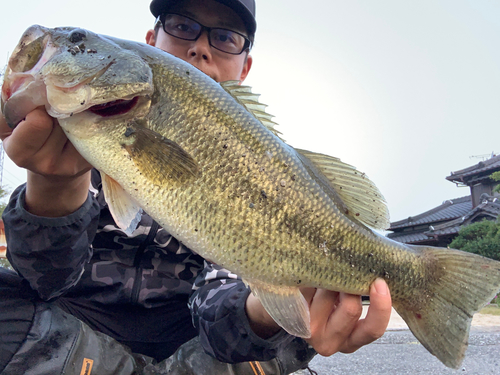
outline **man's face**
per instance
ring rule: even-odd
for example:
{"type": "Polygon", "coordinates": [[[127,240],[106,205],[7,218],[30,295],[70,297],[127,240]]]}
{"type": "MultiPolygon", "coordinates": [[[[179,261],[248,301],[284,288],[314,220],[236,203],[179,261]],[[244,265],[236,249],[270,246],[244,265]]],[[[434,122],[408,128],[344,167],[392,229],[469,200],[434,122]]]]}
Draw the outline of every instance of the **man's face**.
{"type": "MultiPolygon", "coordinates": [[[[249,72],[253,59],[244,52],[239,55],[233,55],[218,50],[210,46],[207,33],[205,30],[195,42],[176,38],[168,34],[160,27],[156,36],[153,30],[148,31],[146,38],[148,44],[155,46],[180,58],[198,68],[218,82],[233,80],[243,81],[249,72]]],[[[213,0],[186,0],[177,3],[169,9],[169,12],[177,13],[191,18],[208,27],[220,27],[236,31],[246,35],[245,27],[240,17],[231,9],[213,0]]]]}

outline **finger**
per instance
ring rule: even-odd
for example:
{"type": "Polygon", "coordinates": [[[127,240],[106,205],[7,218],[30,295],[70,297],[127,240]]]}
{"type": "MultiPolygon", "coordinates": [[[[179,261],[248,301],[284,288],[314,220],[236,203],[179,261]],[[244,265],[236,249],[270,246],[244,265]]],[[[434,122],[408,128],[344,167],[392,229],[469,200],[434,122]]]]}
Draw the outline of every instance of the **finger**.
{"type": "Polygon", "coordinates": [[[361,347],[370,343],[381,337],[385,332],[389,323],[392,309],[392,303],[390,293],[386,283],[383,279],[378,279],[371,285],[370,292],[370,305],[366,317],[358,322],[349,339],[340,350],[345,353],[350,353],[355,351],[361,347]]]}
{"type": "Polygon", "coordinates": [[[65,176],[78,176],[92,169],[92,165],[84,159],[68,138],[56,119],[55,121],[55,125],[53,133],[46,143],[50,151],[51,147],[58,150],[59,155],[56,159],[56,161],[59,165],[59,174],[65,176]]]}
{"type": "Polygon", "coordinates": [[[322,289],[314,289],[314,293],[310,302],[311,331],[314,331],[320,327],[326,325],[330,316],[335,309],[339,302],[339,294],[338,292],[322,289]],[[316,329],[313,325],[317,325],[316,329]]]}
{"type": "Polygon", "coordinates": [[[52,130],[44,143],[36,153],[37,166],[38,172],[45,174],[51,174],[55,173],[56,169],[63,170],[62,164],[66,162],[71,162],[74,160],[67,157],[69,155],[63,155],[67,150],[71,151],[72,150],[69,146],[71,144],[60,126],[58,125],[55,119],[52,130]]]}
{"type": "Polygon", "coordinates": [[[330,317],[327,324],[326,329],[331,335],[335,336],[336,341],[343,342],[348,338],[356,325],[362,313],[361,296],[343,293],[340,293],[338,299],[338,304],[334,312],[330,317]]]}
{"type": "MultiPolygon", "coordinates": [[[[8,135],[4,141],[4,148],[9,157],[19,165],[24,166],[25,161],[38,152],[52,132],[54,124],[51,117],[47,115],[43,109],[38,108],[28,114],[25,120],[21,121],[13,131],[8,135]]],[[[1,128],[5,131],[7,129],[1,128]]]]}
{"type": "Polygon", "coordinates": [[[83,159],[75,148],[68,139],[56,120],[49,116],[42,107],[40,107],[29,113],[26,117],[14,130],[12,135],[8,136],[4,142],[6,151],[10,158],[19,166],[41,175],[50,176],[66,176],[73,177],[81,174],[91,169],[90,164],[83,159]]]}
{"type": "Polygon", "coordinates": [[[318,290],[311,306],[311,326],[312,336],[308,341],[320,355],[328,356],[337,352],[348,338],[355,327],[362,311],[361,301],[359,296],[342,293],[340,294],[323,290],[318,290]]]}

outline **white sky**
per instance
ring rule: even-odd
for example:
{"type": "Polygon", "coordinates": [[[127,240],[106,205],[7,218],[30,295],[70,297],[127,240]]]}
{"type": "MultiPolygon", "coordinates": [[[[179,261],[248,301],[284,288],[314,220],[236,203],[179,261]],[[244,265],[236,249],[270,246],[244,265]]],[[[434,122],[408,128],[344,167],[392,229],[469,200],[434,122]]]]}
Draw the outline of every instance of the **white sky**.
{"type": "MultiPolygon", "coordinates": [[[[457,187],[445,179],[450,173],[477,163],[482,159],[470,157],[500,152],[500,0],[316,0],[307,2],[296,0],[257,0],[257,39],[253,51],[254,65],[246,83],[262,94],[261,101],[269,105],[268,111],[275,116],[285,139],[293,146],[336,156],[366,173],[377,185],[387,200],[393,221],[416,215],[440,204],[447,199],[468,195],[470,190],[457,187]]],[[[64,0],[26,0],[22,2],[10,1],[2,6],[2,20],[0,24],[0,56],[5,62],[25,29],[35,23],[48,27],[79,26],[99,33],[140,41],[154,22],[147,0],[87,0],[81,3],[64,0]]],[[[5,157],[4,183],[12,188],[25,180],[25,172],[16,167],[5,157]]]]}

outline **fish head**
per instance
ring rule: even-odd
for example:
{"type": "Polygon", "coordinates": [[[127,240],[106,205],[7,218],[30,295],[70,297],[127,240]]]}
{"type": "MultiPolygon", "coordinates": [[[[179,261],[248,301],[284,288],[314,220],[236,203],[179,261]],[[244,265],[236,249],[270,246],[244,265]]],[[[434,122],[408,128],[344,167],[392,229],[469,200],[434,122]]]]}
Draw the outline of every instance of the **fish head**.
{"type": "Polygon", "coordinates": [[[4,77],[1,96],[1,108],[8,124],[13,128],[30,112],[37,107],[44,105],[50,116],[60,119],[64,119],[85,113],[93,113],[99,117],[111,117],[128,112],[141,104],[141,108],[148,107],[149,97],[153,92],[153,74],[148,64],[132,50],[127,50],[108,38],[83,29],[67,27],[51,29],[35,25],[26,30],[9,60],[4,77]]]}

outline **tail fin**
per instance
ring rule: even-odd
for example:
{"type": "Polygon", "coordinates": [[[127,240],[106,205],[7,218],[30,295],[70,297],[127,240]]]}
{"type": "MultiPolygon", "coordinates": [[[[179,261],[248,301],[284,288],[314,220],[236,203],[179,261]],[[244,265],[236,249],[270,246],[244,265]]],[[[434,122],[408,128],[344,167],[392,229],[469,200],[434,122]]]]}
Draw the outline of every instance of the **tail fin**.
{"type": "Polygon", "coordinates": [[[429,296],[419,311],[406,309],[403,304],[393,306],[406,322],[412,332],[427,350],[434,355],[447,366],[455,369],[459,367],[464,357],[468,344],[468,338],[473,314],[479,310],[494,298],[500,289],[500,262],[473,254],[455,250],[416,246],[409,246],[418,251],[423,251],[425,255],[436,260],[438,275],[425,293],[429,296]]]}

